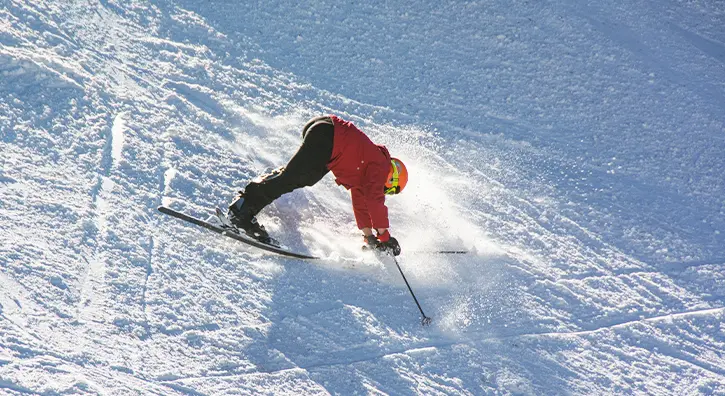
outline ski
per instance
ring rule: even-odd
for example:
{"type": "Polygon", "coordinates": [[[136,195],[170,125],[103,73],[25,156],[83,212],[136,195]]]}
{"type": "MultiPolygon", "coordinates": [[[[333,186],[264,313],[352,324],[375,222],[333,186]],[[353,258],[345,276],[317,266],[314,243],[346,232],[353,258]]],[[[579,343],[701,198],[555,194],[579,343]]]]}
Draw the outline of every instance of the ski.
{"type": "Polygon", "coordinates": [[[216,215],[221,224],[214,224],[208,221],[197,218],[175,210],[164,205],[157,207],[160,212],[184,221],[210,230],[222,235],[258,248],[270,252],[285,256],[302,259],[317,259],[317,257],[290,251],[281,246],[264,243],[238,232],[238,230],[227,222],[224,222],[225,217],[217,207],[216,215]]]}

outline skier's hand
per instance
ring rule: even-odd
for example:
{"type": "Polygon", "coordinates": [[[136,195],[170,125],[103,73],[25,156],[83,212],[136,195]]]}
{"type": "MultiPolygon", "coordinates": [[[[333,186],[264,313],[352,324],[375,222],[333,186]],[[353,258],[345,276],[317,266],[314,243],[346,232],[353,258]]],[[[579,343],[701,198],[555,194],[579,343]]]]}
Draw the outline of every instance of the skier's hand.
{"type": "Polygon", "coordinates": [[[370,234],[372,235],[363,236],[364,238],[365,245],[363,246],[363,250],[374,250],[380,252],[394,254],[392,255],[396,256],[400,255],[401,251],[400,245],[397,240],[391,236],[387,230],[377,236],[370,234]]]}
{"type": "Polygon", "coordinates": [[[380,251],[388,252],[396,256],[400,255],[401,251],[401,248],[396,238],[392,237],[388,231],[388,230],[383,231],[385,232],[377,236],[378,244],[376,248],[380,251]]]}
{"type": "Polygon", "coordinates": [[[371,234],[371,235],[364,236],[363,235],[365,244],[364,248],[369,249],[377,249],[380,243],[377,237],[376,236],[371,234]]]}
{"type": "Polygon", "coordinates": [[[401,248],[398,242],[394,237],[390,237],[388,241],[386,242],[381,242],[378,246],[378,250],[389,252],[395,256],[397,256],[401,254],[401,248]]]}

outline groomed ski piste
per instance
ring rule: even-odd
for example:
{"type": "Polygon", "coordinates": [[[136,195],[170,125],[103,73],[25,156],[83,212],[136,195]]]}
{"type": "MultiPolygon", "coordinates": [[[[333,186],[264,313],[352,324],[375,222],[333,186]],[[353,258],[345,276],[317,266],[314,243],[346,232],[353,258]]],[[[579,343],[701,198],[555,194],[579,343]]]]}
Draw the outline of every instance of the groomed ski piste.
{"type": "Polygon", "coordinates": [[[0,394],[218,395],[224,394],[699,395],[725,394],[725,3],[716,0],[488,1],[363,2],[353,1],[30,1],[2,0],[0,16],[0,394]],[[304,261],[272,255],[157,213],[161,203],[196,216],[208,216],[257,174],[284,164],[299,145],[301,125],[310,117],[331,112],[351,121],[405,162],[412,176],[404,194],[388,199],[393,233],[404,249],[399,262],[432,324],[426,327],[394,264],[362,253],[348,194],[328,175],[319,185],[287,194],[258,216],[270,232],[287,246],[323,259],[304,261]],[[426,254],[440,249],[467,249],[467,255],[426,254]]]}

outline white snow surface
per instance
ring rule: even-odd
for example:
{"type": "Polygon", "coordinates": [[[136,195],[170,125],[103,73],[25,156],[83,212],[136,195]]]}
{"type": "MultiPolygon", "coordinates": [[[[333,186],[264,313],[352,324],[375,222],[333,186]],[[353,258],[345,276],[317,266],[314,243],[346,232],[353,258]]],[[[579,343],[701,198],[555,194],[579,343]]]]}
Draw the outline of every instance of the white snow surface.
{"type": "Polygon", "coordinates": [[[107,394],[207,395],[230,394],[698,395],[725,394],[725,17],[725,3],[718,0],[419,1],[415,2],[316,1],[144,0],[23,1],[0,0],[0,395],[107,394]],[[347,192],[328,175],[319,185],[289,193],[264,210],[259,220],[288,247],[323,257],[315,262],[277,257],[159,214],[155,208],[162,203],[201,217],[224,205],[254,176],[286,162],[299,145],[301,125],[312,116],[330,113],[350,119],[407,164],[411,180],[404,194],[389,199],[392,229],[404,249],[399,261],[432,325],[422,328],[419,313],[393,262],[362,255],[347,192]],[[424,250],[469,249],[468,255],[434,255],[424,250]]]}

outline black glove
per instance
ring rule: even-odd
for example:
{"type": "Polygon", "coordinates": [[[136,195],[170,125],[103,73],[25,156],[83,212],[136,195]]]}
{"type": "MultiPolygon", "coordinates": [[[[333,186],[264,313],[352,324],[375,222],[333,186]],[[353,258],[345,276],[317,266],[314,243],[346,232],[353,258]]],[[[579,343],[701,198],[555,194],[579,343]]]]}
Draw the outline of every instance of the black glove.
{"type": "Polygon", "coordinates": [[[376,236],[371,234],[372,235],[364,236],[364,238],[366,245],[362,247],[367,250],[368,249],[376,249],[379,247],[380,243],[377,237],[376,236]]]}
{"type": "Polygon", "coordinates": [[[387,230],[386,230],[384,234],[378,236],[372,235],[364,236],[364,238],[366,245],[363,246],[363,250],[375,250],[381,252],[390,253],[396,256],[400,255],[401,249],[397,239],[391,237],[387,230]],[[384,242],[378,238],[386,239],[384,242]]]}
{"type": "Polygon", "coordinates": [[[389,252],[395,256],[401,255],[401,248],[396,238],[392,237],[388,237],[390,238],[385,242],[379,242],[377,249],[383,251],[389,252]]]}

